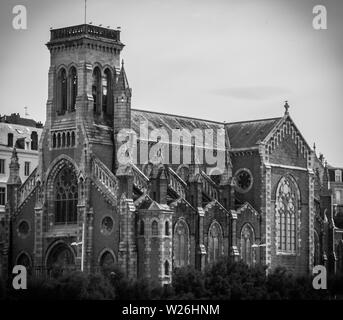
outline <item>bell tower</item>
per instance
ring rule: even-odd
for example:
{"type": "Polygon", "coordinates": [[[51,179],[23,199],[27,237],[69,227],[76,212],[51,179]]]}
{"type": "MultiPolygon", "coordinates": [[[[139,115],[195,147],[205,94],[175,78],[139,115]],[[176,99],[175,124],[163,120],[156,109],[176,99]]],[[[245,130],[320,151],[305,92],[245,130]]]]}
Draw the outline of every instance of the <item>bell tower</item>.
{"type": "Polygon", "coordinates": [[[47,106],[47,122],[50,123],[56,120],[66,119],[81,118],[88,120],[93,120],[98,123],[107,124],[113,122],[113,98],[114,88],[120,69],[120,52],[124,46],[120,40],[120,31],[87,24],[80,25],[51,30],[51,36],[47,46],[50,52],[49,86],[47,106]]]}
{"type": "Polygon", "coordinates": [[[50,30],[50,40],[46,45],[50,52],[50,65],[48,79],[48,97],[46,109],[46,121],[41,141],[40,163],[43,164],[40,168],[42,175],[47,170],[50,163],[61,154],[66,154],[79,163],[84,170],[87,166],[87,155],[94,154],[109,168],[113,168],[113,127],[115,108],[115,99],[118,93],[116,87],[121,74],[120,53],[124,46],[120,39],[120,30],[106,28],[89,24],[83,24],[74,26],[50,30]]]}

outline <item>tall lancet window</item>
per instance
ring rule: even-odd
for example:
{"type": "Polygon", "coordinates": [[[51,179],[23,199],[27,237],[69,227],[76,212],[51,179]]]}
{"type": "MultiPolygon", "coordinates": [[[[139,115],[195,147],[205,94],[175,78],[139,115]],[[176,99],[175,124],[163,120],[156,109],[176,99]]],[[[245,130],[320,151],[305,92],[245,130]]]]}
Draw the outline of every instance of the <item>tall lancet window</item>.
{"type": "Polygon", "coordinates": [[[93,99],[94,100],[93,105],[93,111],[98,114],[100,113],[101,99],[101,73],[99,68],[97,67],[95,67],[93,71],[92,93],[93,99]]]}
{"type": "Polygon", "coordinates": [[[67,77],[66,70],[63,68],[61,68],[58,74],[58,97],[57,101],[58,105],[58,112],[59,114],[63,114],[66,112],[67,108],[67,77]]]}
{"type": "Polygon", "coordinates": [[[179,220],[175,225],[173,241],[174,259],[174,263],[175,267],[182,267],[188,265],[189,261],[189,236],[188,227],[185,221],[181,220],[179,220]]]}
{"type": "Polygon", "coordinates": [[[111,72],[108,68],[104,71],[104,75],[102,85],[102,93],[103,91],[102,98],[102,113],[105,114],[111,114],[110,110],[111,108],[112,88],[112,77],[111,72]]]}
{"type": "Polygon", "coordinates": [[[75,111],[76,102],[77,92],[77,87],[78,83],[77,72],[75,67],[71,67],[69,74],[70,84],[70,111],[75,111]]]}
{"type": "Polygon", "coordinates": [[[276,226],[276,238],[277,248],[278,252],[291,253],[295,253],[296,249],[297,232],[296,227],[297,229],[298,206],[299,196],[300,195],[296,183],[291,179],[287,177],[283,177],[280,181],[276,193],[276,214],[275,218],[276,226]]]}
{"type": "Polygon", "coordinates": [[[77,179],[73,169],[67,166],[65,166],[58,174],[55,180],[54,190],[55,202],[55,224],[73,224],[77,222],[77,213],[78,191],[77,179]]]}
{"type": "Polygon", "coordinates": [[[219,259],[222,254],[222,237],[223,239],[222,231],[220,226],[217,222],[213,222],[210,227],[209,229],[208,236],[208,262],[211,264],[215,262],[219,259]]]}
{"type": "Polygon", "coordinates": [[[253,251],[252,246],[254,242],[254,233],[252,228],[250,224],[245,224],[242,229],[241,234],[241,257],[244,262],[249,266],[253,264],[253,251]]]}

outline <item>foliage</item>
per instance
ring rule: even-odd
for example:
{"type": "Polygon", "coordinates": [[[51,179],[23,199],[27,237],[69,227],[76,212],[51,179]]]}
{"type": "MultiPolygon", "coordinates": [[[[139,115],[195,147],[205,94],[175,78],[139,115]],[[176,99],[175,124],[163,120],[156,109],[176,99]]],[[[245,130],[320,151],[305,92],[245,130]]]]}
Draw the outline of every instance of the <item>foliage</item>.
{"type": "Polygon", "coordinates": [[[62,299],[75,300],[115,299],[120,300],[139,300],[170,299],[189,300],[193,299],[248,300],[259,300],[263,299],[276,300],[336,299],[343,299],[343,274],[328,278],[328,290],[314,290],[312,286],[312,277],[308,276],[299,277],[291,273],[284,268],[279,267],[266,274],[266,268],[261,266],[250,267],[242,262],[231,262],[229,258],[224,258],[202,272],[190,266],[174,269],[172,277],[172,285],[162,287],[146,278],[134,280],[126,278],[123,272],[115,267],[109,267],[102,269],[102,273],[89,275],[81,272],[71,272],[53,279],[37,279],[31,278],[28,283],[28,289],[16,291],[5,287],[5,283],[0,280],[0,298],[4,298],[6,292],[6,299],[16,300],[21,299],[58,300],[62,299]]]}
{"type": "Polygon", "coordinates": [[[6,289],[5,288],[5,284],[4,280],[0,277],[0,300],[5,298],[6,289]]]}
{"type": "Polygon", "coordinates": [[[35,278],[29,279],[26,290],[18,290],[8,289],[7,295],[6,299],[17,300],[19,299],[38,300],[95,300],[114,299],[115,296],[113,287],[109,283],[101,274],[92,274],[88,275],[81,272],[70,272],[56,279],[43,279],[35,278]]]}
{"type": "Polygon", "coordinates": [[[176,268],[173,273],[173,282],[172,284],[176,294],[174,298],[181,299],[198,299],[204,296],[206,291],[205,286],[204,278],[202,273],[193,267],[189,266],[182,268],[176,268]]]}

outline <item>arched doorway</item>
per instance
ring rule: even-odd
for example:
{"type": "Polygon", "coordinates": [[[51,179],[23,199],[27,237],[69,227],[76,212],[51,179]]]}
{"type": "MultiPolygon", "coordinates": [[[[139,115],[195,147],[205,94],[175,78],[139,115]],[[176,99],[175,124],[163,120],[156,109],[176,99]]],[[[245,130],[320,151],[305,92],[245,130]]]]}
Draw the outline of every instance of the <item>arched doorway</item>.
{"type": "Polygon", "coordinates": [[[58,243],[52,248],[48,254],[47,261],[47,268],[48,274],[52,277],[57,277],[64,274],[66,272],[75,271],[76,269],[74,252],[72,250],[67,244],[63,243],[58,243]]]}
{"type": "Polygon", "coordinates": [[[104,249],[100,255],[99,262],[100,270],[103,274],[107,274],[110,272],[114,271],[114,269],[116,265],[116,258],[112,250],[108,249],[104,249]]]}
{"type": "Polygon", "coordinates": [[[20,265],[25,266],[26,270],[27,270],[27,274],[30,275],[32,274],[32,268],[31,259],[29,255],[25,252],[23,252],[19,254],[16,260],[16,265],[20,265]]]}

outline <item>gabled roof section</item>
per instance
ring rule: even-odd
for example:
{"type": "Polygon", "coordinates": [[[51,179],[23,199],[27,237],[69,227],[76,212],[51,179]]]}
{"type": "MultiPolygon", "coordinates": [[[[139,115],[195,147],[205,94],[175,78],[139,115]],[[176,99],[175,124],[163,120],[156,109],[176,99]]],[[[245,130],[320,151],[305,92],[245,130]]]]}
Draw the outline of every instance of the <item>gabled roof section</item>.
{"type": "Polygon", "coordinates": [[[256,211],[254,207],[252,207],[252,206],[249,202],[245,202],[242,206],[237,209],[236,212],[238,214],[240,214],[245,211],[248,210],[256,216],[259,216],[260,215],[257,210],[256,211]]]}
{"type": "Polygon", "coordinates": [[[157,201],[152,201],[152,202],[149,208],[147,209],[150,210],[155,210],[159,211],[163,210],[166,211],[166,210],[170,211],[170,207],[166,204],[162,204],[155,202],[157,201]]]}
{"type": "Polygon", "coordinates": [[[134,201],[134,203],[137,209],[148,209],[152,203],[154,201],[146,194],[144,194],[139,197],[139,198],[134,201]]]}
{"type": "Polygon", "coordinates": [[[225,124],[225,128],[228,134],[231,146],[232,149],[236,149],[251,148],[257,147],[260,142],[264,140],[271,131],[282,119],[282,116],[277,118],[265,119],[246,121],[227,123],[225,124]]]}
{"type": "Polygon", "coordinates": [[[196,208],[195,208],[185,199],[181,197],[175,200],[171,203],[169,204],[170,208],[174,208],[181,204],[183,204],[190,208],[194,211],[196,212],[197,211],[196,208]]]}
{"type": "Polygon", "coordinates": [[[204,213],[208,212],[211,208],[215,207],[219,207],[218,208],[231,216],[232,216],[231,212],[229,211],[224,207],[215,199],[213,200],[207,204],[204,208],[204,213]]]}
{"type": "Polygon", "coordinates": [[[299,153],[303,155],[306,159],[308,156],[312,154],[312,150],[307,142],[288,113],[286,113],[282,119],[275,124],[263,141],[262,141],[266,149],[266,153],[271,153],[282,141],[285,137],[290,136],[299,149],[299,153]]]}

